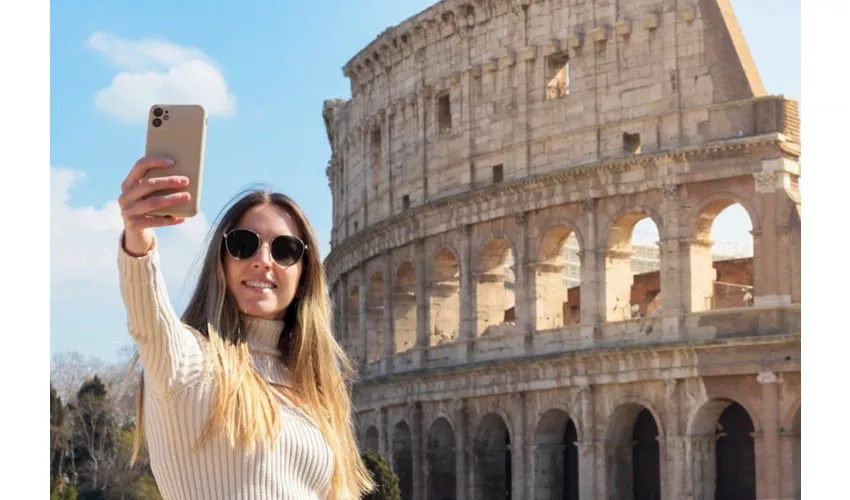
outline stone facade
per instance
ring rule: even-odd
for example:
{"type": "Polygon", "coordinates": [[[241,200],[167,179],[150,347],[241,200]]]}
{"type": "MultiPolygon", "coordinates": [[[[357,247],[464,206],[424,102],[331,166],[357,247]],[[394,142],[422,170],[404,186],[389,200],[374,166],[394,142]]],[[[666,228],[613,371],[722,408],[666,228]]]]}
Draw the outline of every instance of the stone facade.
{"type": "Polygon", "coordinates": [[[797,102],[765,92],[728,0],[445,0],[384,32],[345,64],[353,98],[325,101],[324,114],[332,155],[327,171],[333,196],[332,251],[325,261],[338,339],[357,363],[361,377],[354,389],[360,445],[384,453],[400,476],[405,499],[695,499],[732,498],[791,499],[799,496],[800,398],[800,152],[797,102]],[[725,269],[712,263],[710,229],[716,214],[738,202],[752,222],[753,258],[725,269]],[[646,217],[658,227],[660,267],[650,298],[631,270],[631,229],[646,217]],[[580,300],[571,298],[563,278],[563,245],[571,234],[578,240],[581,269],[580,300]],[[750,297],[715,297],[728,280],[748,280],[750,297]],[[512,256],[515,279],[512,301],[506,298],[505,263],[512,256]]]}

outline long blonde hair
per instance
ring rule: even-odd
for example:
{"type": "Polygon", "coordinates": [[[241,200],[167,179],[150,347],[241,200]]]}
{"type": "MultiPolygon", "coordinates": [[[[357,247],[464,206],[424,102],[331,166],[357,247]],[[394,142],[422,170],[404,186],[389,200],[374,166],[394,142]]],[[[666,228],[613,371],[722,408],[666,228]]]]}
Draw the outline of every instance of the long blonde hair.
{"type": "MultiPolygon", "coordinates": [[[[253,368],[245,336],[243,320],[233,297],[227,289],[223,264],[223,235],[250,209],[256,206],[274,204],[286,210],[296,221],[308,250],[304,255],[301,276],[295,297],[285,312],[283,331],[279,343],[282,360],[290,370],[299,406],[318,427],[331,447],[334,458],[334,470],[331,482],[331,498],[358,497],[375,486],[359,454],[353,428],[349,384],[355,375],[351,362],[335,339],[325,276],[314,231],[300,207],[289,196],[257,189],[241,197],[224,213],[211,237],[196,287],[182,318],[183,322],[206,338],[215,379],[214,401],[206,427],[196,447],[216,434],[227,439],[231,446],[241,443],[249,452],[258,443],[269,443],[278,433],[280,415],[269,387],[253,368]]],[[[136,434],[132,461],[136,460],[143,433],[143,376],[138,395],[136,434]]]]}

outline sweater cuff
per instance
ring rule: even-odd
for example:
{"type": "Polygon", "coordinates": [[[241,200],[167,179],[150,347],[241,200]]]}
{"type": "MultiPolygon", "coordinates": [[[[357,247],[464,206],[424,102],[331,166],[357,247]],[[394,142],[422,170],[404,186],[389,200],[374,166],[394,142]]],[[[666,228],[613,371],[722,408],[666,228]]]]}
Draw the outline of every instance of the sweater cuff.
{"type": "Polygon", "coordinates": [[[159,258],[155,236],[151,246],[145,254],[137,257],[128,253],[124,246],[124,232],[122,231],[119,241],[118,262],[120,275],[122,279],[129,282],[146,283],[150,282],[159,266],[159,258]]]}

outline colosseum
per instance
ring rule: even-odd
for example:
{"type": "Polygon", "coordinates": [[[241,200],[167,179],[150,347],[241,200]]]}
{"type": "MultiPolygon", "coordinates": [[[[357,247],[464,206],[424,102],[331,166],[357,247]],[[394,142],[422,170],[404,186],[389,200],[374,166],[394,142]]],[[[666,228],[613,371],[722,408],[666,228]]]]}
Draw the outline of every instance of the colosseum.
{"type": "Polygon", "coordinates": [[[322,110],[332,154],[327,171],[334,202],[330,254],[325,258],[338,338],[360,370],[354,390],[357,432],[362,448],[382,453],[399,476],[403,499],[430,499],[791,499],[800,497],[801,218],[798,103],[783,96],[767,94],[728,0],[444,0],[384,31],[343,66],[352,98],[327,100],[322,110]],[[712,245],[714,218],[734,204],[752,225],[750,256],[719,259],[712,245]],[[657,229],[646,268],[637,265],[636,225],[657,229]]]}

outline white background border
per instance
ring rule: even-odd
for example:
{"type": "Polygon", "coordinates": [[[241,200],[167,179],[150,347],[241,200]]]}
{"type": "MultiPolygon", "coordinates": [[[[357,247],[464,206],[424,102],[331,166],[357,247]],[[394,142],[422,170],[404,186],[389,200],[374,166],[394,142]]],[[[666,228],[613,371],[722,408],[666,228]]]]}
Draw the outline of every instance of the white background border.
{"type": "MultiPolygon", "coordinates": [[[[2,111],[0,118],[0,152],[3,162],[0,184],[0,208],[4,215],[0,241],[0,284],[5,297],[0,303],[3,339],[0,353],[5,409],[1,412],[4,447],[15,464],[3,470],[16,475],[3,482],[5,493],[20,493],[22,498],[37,498],[48,489],[49,448],[48,441],[49,330],[49,219],[50,22],[48,2],[20,2],[6,5],[0,18],[0,48],[2,111]]],[[[808,335],[803,360],[808,367],[803,386],[812,399],[807,402],[806,439],[802,441],[803,486],[808,498],[839,498],[846,495],[846,463],[843,459],[850,437],[847,431],[847,391],[842,373],[850,364],[849,342],[850,322],[844,315],[850,307],[844,285],[848,283],[848,246],[844,244],[845,204],[850,198],[850,166],[846,156],[850,150],[850,102],[846,20],[850,18],[849,0],[816,0],[802,3],[802,107],[805,111],[802,125],[803,171],[808,228],[803,237],[803,295],[808,299],[802,322],[808,335]]]]}

